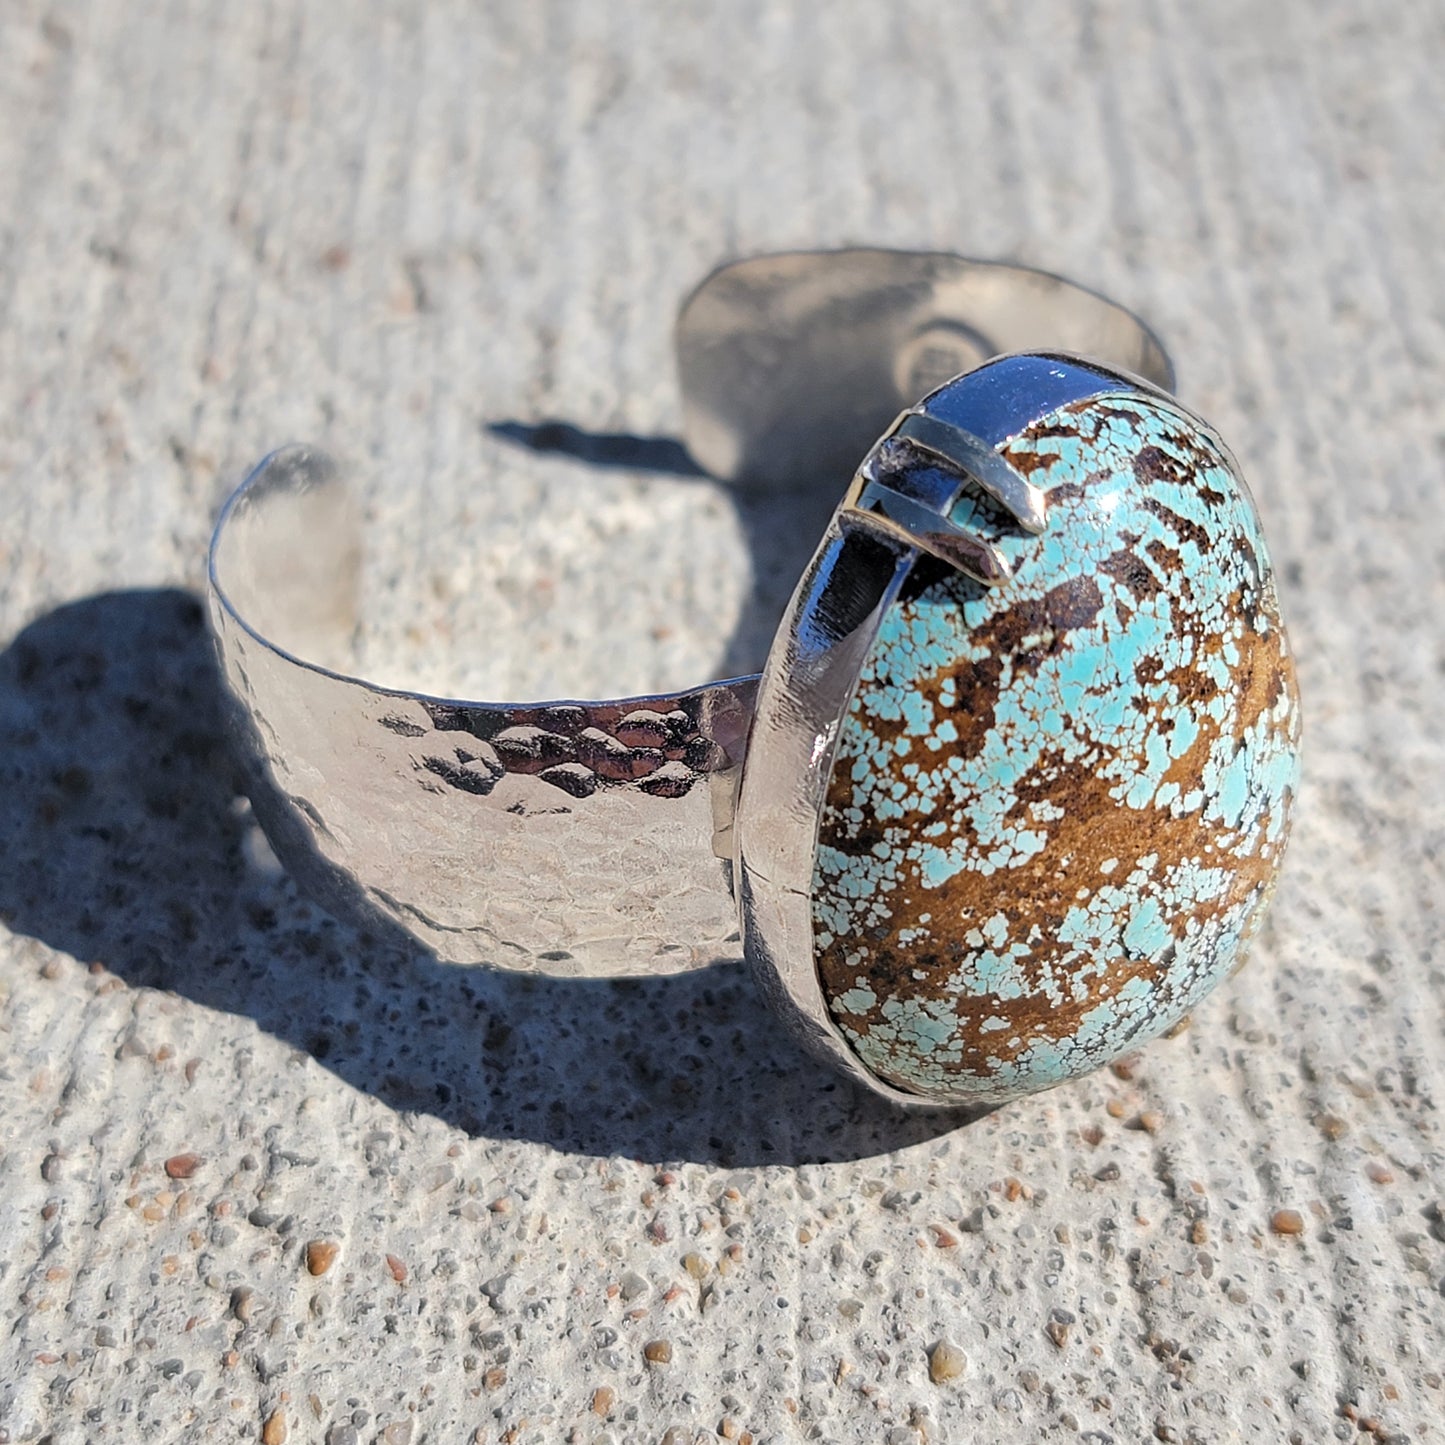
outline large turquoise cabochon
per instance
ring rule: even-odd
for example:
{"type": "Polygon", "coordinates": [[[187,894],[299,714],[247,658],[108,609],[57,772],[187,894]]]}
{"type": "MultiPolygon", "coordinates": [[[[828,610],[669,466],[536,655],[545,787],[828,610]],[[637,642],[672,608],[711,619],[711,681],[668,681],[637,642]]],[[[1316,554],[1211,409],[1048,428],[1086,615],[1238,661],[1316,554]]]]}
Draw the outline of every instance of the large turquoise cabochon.
{"type": "MultiPolygon", "coordinates": [[[[1235,967],[1272,891],[1297,786],[1299,727],[1295,680],[1258,518],[1225,450],[1196,419],[1159,394],[1115,392],[1059,407],[1002,445],[1005,457],[1048,495],[1049,525],[1041,537],[1004,529],[998,542],[1017,569],[1013,582],[993,589],[925,560],[882,619],[841,727],[820,824],[812,887],[813,934],[820,982],[833,1023],[867,1069],[896,1088],[940,1101],[987,1102],[1029,1093],[1091,1070],[1173,1025],[1235,967]]],[[[953,514],[965,526],[982,520],[979,504],[965,496],[953,514]]]]}

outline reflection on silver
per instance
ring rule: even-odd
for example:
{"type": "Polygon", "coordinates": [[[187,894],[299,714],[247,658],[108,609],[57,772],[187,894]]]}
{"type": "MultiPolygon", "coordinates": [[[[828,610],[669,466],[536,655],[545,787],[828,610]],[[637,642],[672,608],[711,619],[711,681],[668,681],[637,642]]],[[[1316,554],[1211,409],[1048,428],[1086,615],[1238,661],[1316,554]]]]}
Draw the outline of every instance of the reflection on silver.
{"type": "Polygon", "coordinates": [[[1132,313],[1085,288],[1041,271],[944,254],[855,249],[833,252],[798,252],[752,258],[717,270],[683,303],[676,339],[688,450],[704,469],[720,479],[768,486],[842,485],[871,445],[903,411],[948,380],[1001,353],[1054,350],[1090,356],[1172,392],[1173,369],[1158,339],[1132,313]]]}
{"type": "Polygon", "coordinates": [[[962,478],[972,482],[1006,509],[1025,531],[1039,535],[1046,526],[1046,500],[1042,491],[1016,471],[997,450],[955,424],[916,409],[903,415],[891,433],[891,439],[906,443],[914,450],[958,472],[962,478]]]}
{"type": "Polygon", "coordinates": [[[936,511],[916,499],[876,481],[860,478],[862,485],[838,518],[844,530],[862,530],[903,547],[915,547],[993,587],[1012,579],[1012,567],[1000,548],[988,539],[954,524],[943,509],[936,511]]]}
{"type": "MultiPolygon", "coordinates": [[[[862,509],[904,529],[886,540],[835,521],[795,594],[764,676],[721,681],[661,696],[610,701],[470,702],[380,687],[326,668],[354,627],[362,536],[358,512],[333,463],[313,449],[289,448],[264,459],[232,498],[218,521],[210,556],[210,614],[234,706],[235,734],[256,813],[280,859],[301,886],[338,914],[403,926],[443,959],[578,976],[665,973],[740,954],[739,905],[760,980],[810,1046],[862,1077],[827,1018],[814,972],[808,901],[818,809],[838,726],[878,620],[917,556],[918,538],[876,496],[862,509]],[[740,869],[737,906],[728,884],[740,869]]],[[[843,487],[872,442],[924,391],[1004,350],[1063,345],[1168,386],[1173,376],[1159,343],[1132,315],[1086,290],[1038,272],[935,255],[856,251],[759,258],[715,273],[684,305],[677,340],[689,451],[714,475],[744,485],[843,487]]],[[[948,424],[904,421],[900,445],[917,446],[977,483],[1028,531],[1043,525],[1042,501],[987,460],[1006,433],[961,438],[948,424]]],[[[999,426],[1020,415],[1017,399],[1000,398],[999,426]]],[[[886,477],[855,474],[853,511],[867,485],[886,477]]]]}
{"type": "Polygon", "coordinates": [[[211,615],[235,709],[238,738],[254,809],[279,858],[304,889],[341,915],[399,923],[446,960],[579,975],[672,972],[738,953],[737,923],[720,857],[729,854],[732,800],[757,680],[719,682],[672,695],[615,701],[514,706],[457,701],[377,687],[301,659],[336,655],[354,626],[361,529],[351,496],[330,460],[310,449],[290,448],[266,458],[232,498],[218,523],[211,555],[211,615]]]}
{"type": "Polygon", "coordinates": [[[993,446],[957,425],[918,408],[904,413],[866,456],[839,509],[839,523],[844,530],[863,530],[901,547],[915,547],[993,587],[1011,580],[1012,568],[1001,548],[978,532],[953,520],[951,512],[962,494],[969,489],[996,503],[1022,529],[1037,536],[1047,525],[1047,502],[1042,492],[1017,472],[993,446]],[[943,477],[929,475],[941,469],[943,477]]]}

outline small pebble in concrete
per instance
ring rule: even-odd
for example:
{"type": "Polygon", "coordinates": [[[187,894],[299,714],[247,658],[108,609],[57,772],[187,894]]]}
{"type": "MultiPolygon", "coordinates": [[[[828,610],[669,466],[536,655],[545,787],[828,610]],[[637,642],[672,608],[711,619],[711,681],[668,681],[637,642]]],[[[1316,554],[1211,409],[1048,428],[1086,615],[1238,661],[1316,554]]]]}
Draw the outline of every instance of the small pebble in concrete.
{"type": "Polygon", "coordinates": [[[307,1270],[313,1276],[323,1275],[330,1269],[336,1258],[339,1251],[339,1245],[332,1240],[316,1239],[307,1244],[305,1257],[307,1270]]]}
{"type": "Polygon", "coordinates": [[[664,1340],[653,1340],[646,1344],[643,1351],[646,1361],[652,1366],[662,1366],[671,1362],[673,1352],[671,1342],[664,1340]]]}
{"type": "Polygon", "coordinates": [[[964,1372],[966,1365],[966,1356],[962,1350],[948,1340],[941,1340],[934,1345],[929,1355],[929,1378],[935,1383],[944,1383],[959,1378],[964,1372]]]}
{"type": "Polygon", "coordinates": [[[277,1408],[265,1421],[262,1432],[262,1445],[284,1445],[288,1437],[288,1429],[284,1412],[277,1408]]]}
{"type": "Polygon", "coordinates": [[[164,1171],[172,1179],[190,1179],[204,1163],[203,1157],[197,1153],[186,1152],[169,1157],[164,1164],[164,1171]]]}
{"type": "Polygon", "coordinates": [[[1270,1224],[1273,1232],[1280,1235],[1301,1235],[1304,1231],[1304,1219],[1299,1211],[1288,1208],[1280,1208],[1272,1214],[1270,1224]]]}

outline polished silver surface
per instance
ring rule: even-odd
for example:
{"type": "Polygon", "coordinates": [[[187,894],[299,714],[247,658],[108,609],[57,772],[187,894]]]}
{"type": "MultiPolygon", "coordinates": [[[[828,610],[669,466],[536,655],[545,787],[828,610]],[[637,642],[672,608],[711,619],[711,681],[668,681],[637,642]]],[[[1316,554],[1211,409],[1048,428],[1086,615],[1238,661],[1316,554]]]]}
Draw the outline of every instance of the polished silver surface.
{"type": "Polygon", "coordinates": [[[866,530],[884,540],[920,549],[990,586],[1001,585],[1012,578],[1012,568],[998,544],[951,519],[952,508],[967,488],[998,504],[1022,530],[1039,535],[1047,524],[1046,501],[1041,491],[1013,469],[996,449],[957,425],[918,409],[904,413],[864,459],[839,509],[839,525],[845,530],[866,530]],[[920,466],[943,471],[944,483],[919,496],[910,487],[920,466]]]}
{"type": "Polygon", "coordinates": [[[902,416],[890,436],[959,473],[960,477],[974,483],[1008,510],[1023,529],[1036,534],[1041,533],[1047,524],[1045,495],[1013,468],[997,450],[961,427],[915,409],[902,416]]]}
{"type": "Polygon", "coordinates": [[[308,448],[289,448],[264,460],[230,501],[217,527],[210,563],[212,621],[235,707],[235,731],[255,812],[280,860],[305,890],[338,915],[404,927],[445,960],[576,975],[667,973],[738,954],[737,922],[721,857],[730,853],[731,803],[757,681],[750,677],[642,699],[512,705],[458,701],[377,687],[304,659],[342,655],[354,625],[361,530],[351,494],[330,459],[308,448]]]}
{"type": "MultiPolygon", "coordinates": [[[[363,530],[351,493],[329,458],[310,448],[289,448],[264,459],[224,508],[211,545],[210,609],[254,809],[280,860],[306,890],[337,914],[408,931],[444,960],[581,976],[674,972],[742,952],[730,883],[739,782],[760,679],[750,676],[615,701],[468,701],[377,686],[342,671],[355,619],[363,530]]],[[[718,271],[686,303],[677,344],[689,449],[714,474],[745,485],[819,485],[839,494],[878,434],[926,389],[1009,345],[1068,345],[1158,379],[1172,375],[1157,341],[1126,311],[1060,279],[1020,268],[890,252],[858,251],[762,258],[718,271]]],[[[825,1016],[818,1015],[810,935],[801,930],[820,776],[878,614],[916,555],[906,539],[845,535],[835,520],[775,643],[745,796],[751,874],[738,899],[769,967],[759,974],[816,1048],[838,1058],[825,1016]]],[[[967,475],[987,481],[1032,523],[1029,498],[989,470],[985,453],[1004,438],[985,427],[964,448],[967,475]]],[[[943,427],[904,444],[952,446],[943,427]]]]}
{"type": "Polygon", "coordinates": [[[1043,271],[945,254],[860,249],[763,255],[722,267],[705,280],[681,307],[676,336],[687,445],[700,466],[717,478],[761,485],[841,485],[870,446],[902,412],[944,382],[1000,354],[1035,350],[1088,355],[1172,392],[1173,368],[1161,344],[1137,316],[1088,289],[1043,271]]]}
{"type": "MultiPolygon", "coordinates": [[[[832,1022],[815,967],[812,886],[820,809],[832,774],[839,728],[882,618],[919,559],[921,550],[905,533],[890,537],[845,526],[840,512],[804,577],[780,626],[761,679],[738,803],[736,878],[743,919],[745,952],[757,981],[803,1046],[896,1103],[927,1107],[932,1101],[891,1087],[863,1066],[832,1022]]],[[[1103,394],[1155,390],[1136,376],[1080,358],[1038,354],[1008,357],[971,376],[971,408],[994,423],[984,444],[995,445],[1061,404],[1103,394]]],[[[849,495],[868,482],[861,467],[849,495]]]]}
{"type": "Polygon", "coordinates": [[[883,540],[922,550],[990,586],[999,586],[1012,578],[1012,567],[997,544],[951,522],[945,509],[936,510],[875,480],[863,479],[863,485],[838,520],[844,531],[867,531],[883,540]]]}

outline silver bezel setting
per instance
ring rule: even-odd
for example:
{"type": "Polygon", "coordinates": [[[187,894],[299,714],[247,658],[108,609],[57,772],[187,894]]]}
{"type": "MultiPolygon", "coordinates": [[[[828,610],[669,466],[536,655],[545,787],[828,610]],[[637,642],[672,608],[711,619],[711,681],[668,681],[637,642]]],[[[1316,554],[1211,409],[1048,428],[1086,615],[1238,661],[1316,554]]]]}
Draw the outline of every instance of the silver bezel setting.
{"type": "MultiPolygon", "coordinates": [[[[822,806],[833,771],[840,730],[882,620],[924,550],[892,525],[868,533],[844,525],[872,476],[876,447],[864,458],[781,622],[761,678],[739,793],[735,831],[735,885],[741,914],[745,955],[762,990],[803,1046],[878,1094],[908,1107],[950,1107],[922,1095],[898,1089],[873,1074],[849,1046],[830,1014],[817,972],[813,927],[813,872],[822,806]]],[[[972,433],[993,449],[1061,405],[1111,393],[1168,394],[1149,381],[1083,357],[1051,352],[1002,356],[940,387],[904,416],[930,416],[930,403],[947,392],[953,414],[966,402],[972,433]]],[[[899,429],[896,422],[879,446],[899,429]]]]}

